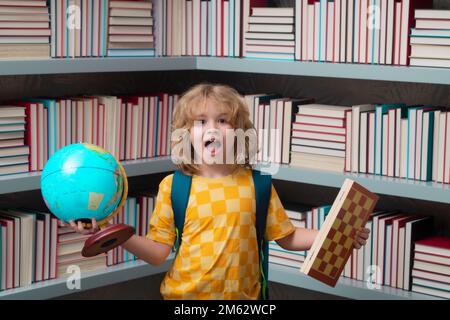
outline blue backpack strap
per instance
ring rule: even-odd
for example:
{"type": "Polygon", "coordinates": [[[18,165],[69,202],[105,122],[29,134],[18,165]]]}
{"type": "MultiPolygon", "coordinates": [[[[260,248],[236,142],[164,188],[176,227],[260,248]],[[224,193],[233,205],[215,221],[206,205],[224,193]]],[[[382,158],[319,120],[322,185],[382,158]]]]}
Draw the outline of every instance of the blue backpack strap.
{"type": "Polygon", "coordinates": [[[261,287],[260,298],[264,300],[269,299],[268,290],[268,272],[269,262],[268,251],[269,253],[268,242],[265,238],[266,222],[271,194],[272,180],[271,175],[263,174],[259,171],[253,169],[253,176],[255,193],[256,207],[256,229],[258,246],[260,267],[260,277],[261,287]]]}
{"type": "Polygon", "coordinates": [[[182,239],[182,234],[185,221],[185,216],[186,210],[188,203],[190,192],[192,177],[184,174],[180,171],[176,170],[173,176],[171,192],[171,200],[176,230],[176,238],[174,246],[177,253],[182,239]]]}

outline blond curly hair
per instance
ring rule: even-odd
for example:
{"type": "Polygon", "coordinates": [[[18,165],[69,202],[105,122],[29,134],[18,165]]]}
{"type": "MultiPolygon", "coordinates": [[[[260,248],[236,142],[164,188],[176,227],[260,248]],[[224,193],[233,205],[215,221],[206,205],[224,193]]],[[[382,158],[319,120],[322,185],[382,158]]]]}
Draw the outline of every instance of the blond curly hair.
{"type": "MultiPolygon", "coordinates": [[[[249,110],[244,98],[234,89],[229,86],[220,84],[201,83],[187,90],[180,98],[176,104],[174,110],[172,126],[172,135],[176,130],[185,129],[186,135],[194,124],[195,116],[202,108],[206,108],[206,104],[207,100],[214,101],[218,108],[229,115],[230,123],[233,129],[241,129],[245,132],[249,132],[256,136],[256,130],[249,118],[249,110]]],[[[251,169],[253,167],[251,163],[251,152],[256,146],[250,146],[249,139],[245,139],[245,155],[237,155],[237,140],[234,141],[234,157],[233,172],[242,167],[251,169]],[[239,157],[240,161],[236,161],[239,157]]],[[[188,163],[182,161],[176,165],[185,175],[193,175],[199,173],[199,165],[194,163],[188,163]]],[[[180,142],[181,144],[183,140],[171,138],[171,150],[173,151],[180,142]]],[[[194,150],[191,143],[191,154],[189,159],[193,159],[194,150]]]]}

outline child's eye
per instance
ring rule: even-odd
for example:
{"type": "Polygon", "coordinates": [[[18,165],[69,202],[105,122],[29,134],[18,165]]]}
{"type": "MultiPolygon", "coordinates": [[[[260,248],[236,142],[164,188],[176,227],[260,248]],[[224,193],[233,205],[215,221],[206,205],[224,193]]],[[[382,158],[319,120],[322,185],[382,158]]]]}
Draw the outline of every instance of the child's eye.
{"type": "Polygon", "coordinates": [[[221,124],[223,124],[227,122],[226,119],[225,119],[222,118],[217,121],[221,124]]]}

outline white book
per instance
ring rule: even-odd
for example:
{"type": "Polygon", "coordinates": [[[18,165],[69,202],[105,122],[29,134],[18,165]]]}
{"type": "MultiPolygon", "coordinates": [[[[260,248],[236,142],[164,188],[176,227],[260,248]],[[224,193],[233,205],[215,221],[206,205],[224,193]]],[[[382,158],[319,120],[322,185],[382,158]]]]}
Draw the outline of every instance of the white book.
{"type": "Polygon", "coordinates": [[[379,172],[383,175],[388,175],[388,169],[387,171],[388,165],[388,114],[383,114],[382,117],[382,125],[383,125],[381,138],[381,147],[380,149],[382,153],[381,156],[381,170],[375,173],[379,172]]]}
{"type": "MultiPolygon", "coordinates": [[[[360,116],[363,112],[370,111],[374,110],[375,106],[371,104],[367,104],[361,105],[352,106],[352,137],[351,135],[352,143],[352,172],[359,172],[359,166],[358,155],[360,154],[359,149],[361,145],[360,136],[359,131],[361,126],[360,121],[360,116]]],[[[365,123],[366,129],[367,131],[367,123],[365,123]]]]}
{"type": "Polygon", "coordinates": [[[328,1],[326,0],[320,0],[319,27],[319,40],[318,44],[319,54],[319,61],[326,61],[326,56],[327,34],[327,29],[328,5],[328,1]]]}
{"type": "Polygon", "coordinates": [[[400,40],[401,34],[401,17],[402,3],[400,2],[395,2],[395,11],[394,9],[395,14],[394,23],[395,21],[394,28],[394,34],[393,55],[393,60],[392,64],[397,65],[401,64],[400,63],[400,44],[401,38],[400,40]]]}
{"type": "Polygon", "coordinates": [[[366,12],[368,17],[366,33],[367,37],[366,42],[367,47],[366,54],[365,59],[366,57],[365,63],[369,63],[369,64],[373,63],[374,43],[374,31],[376,27],[376,14],[373,14],[373,12],[374,4],[376,0],[368,0],[368,5],[367,10],[366,12]]]}
{"type": "Polygon", "coordinates": [[[216,14],[217,12],[217,0],[211,0],[210,5],[210,17],[209,21],[210,39],[210,44],[211,50],[210,55],[212,56],[216,56],[218,55],[217,50],[217,32],[218,28],[217,27],[217,23],[218,23],[216,14]]]}
{"type": "Polygon", "coordinates": [[[353,58],[352,52],[353,50],[353,40],[354,12],[354,1],[352,0],[347,0],[347,15],[346,13],[347,21],[347,34],[346,39],[347,49],[346,62],[355,62],[353,58]]]}
{"type": "Polygon", "coordinates": [[[229,39],[230,35],[227,21],[229,21],[229,7],[225,1],[225,3],[223,9],[223,21],[225,21],[225,24],[223,28],[223,50],[224,56],[229,56],[229,39]]]}
{"type": "Polygon", "coordinates": [[[368,166],[367,170],[369,174],[374,174],[374,164],[375,156],[374,152],[375,148],[375,113],[370,111],[369,116],[369,121],[368,136],[369,134],[368,143],[368,166]]]}
{"type": "Polygon", "coordinates": [[[387,42],[386,38],[387,34],[387,27],[388,5],[388,1],[390,0],[379,0],[380,4],[380,26],[378,42],[379,44],[379,63],[381,64],[385,64],[386,62],[386,52],[387,42]]]}
{"type": "Polygon", "coordinates": [[[320,61],[321,53],[320,43],[321,43],[320,35],[321,29],[320,17],[321,9],[321,2],[315,2],[314,5],[314,28],[313,49],[313,61],[320,61]]]}
{"type": "Polygon", "coordinates": [[[294,41],[294,34],[280,33],[274,33],[254,32],[246,32],[245,35],[244,39],[248,40],[249,39],[257,39],[276,40],[289,40],[294,41]]]}
{"type": "Polygon", "coordinates": [[[201,42],[200,36],[201,20],[200,22],[201,16],[201,1],[199,0],[192,0],[192,22],[193,26],[192,33],[193,33],[192,38],[193,43],[192,44],[193,55],[195,56],[199,56],[200,54],[200,40],[201,42]]]}
{"type": "MultiPolygon", "coordinates": [[[[292,17],[280,17],[260,16],[250,16],[249,19],[249,23],[254,24],[294,24],[294,18],[292,17]]],[[[297,10],[300,10],[300,14],[301,12],[301,6],[296,6],[295,11],[296,9],[296,14],[295,19],[297,19],[297,10]]],[[[301,26],[301,22],[300,20],[300,24],[301,26]]]]}
{"type": "Polygon", "coordinates": [[[450,44],[450,37],[446,38],[430,37],[410,37],[410,44],[413,45],[417,45],[415,44],[422,45],[433,45],[437,46],[438,45],[445,46],[449,46],[450,44]]]}
{"type": "Polygon", "coordinates": [[[440,157],[441,151],[439,148],[440,140],[439,134],[440,122],[440,116],[441,112],[442,111],[438,110],[434,112],[434,120],[433,141],[433,146],[432,167],[432,180],[435,181],[437,180],[438,164],[438,158],[440,157]]]}
{"type": "Polygon", "coordinates": [[[397,116],[396,118],[397,109],[401,109],[396,107],[396,109],[392,109],[388,111],[387,132],[387,153],[386,174],[391,177],[395,176],[395,172],[396,150],[396,135],[397,129],[396,124],[397,116]]]}
{"type": "Polygon", "coordinates": [[[403,289],[404,274],[405,264],[405,227],[401,227],[400,229],[399,227],[399,235],[398,256],[398,270],[396,286],[398,288],[403,289]]]}
{"type": "Polygon", "coordinates": [[[200,35],[201,33],[200,40],[200,55],[204,56],[207,55],[207,42],[208,44],[207,38],[208,18],[208,3],[210,2],[202,1],[201,2],[201,8],[200,35]]]}
{"type": "Polygon", "coordinates": [[[407,166],[407,179],[414,179],[415,173],[416,160],[415,156],[416,144],[416,136],[415,134],[416,130],[416,126],[417,110],[413,108],[408,110],[408,138],[407,145],[408,143],[407,166]]]}
{"type": "Polygon", "coordinates": [[[294,152],[301,152],[313,154],[325,155],[338,157],[343,158],[345,157],[345,151],[341,150],[330,149],[314,147],[304,146],[292,145],[292,149],[290,149],[294,152]]]}
{"type": "Polygon", "coordinates": [[[375,0],[374,6],[375,5],[379,9],[377,9],[373,11],[374,15],[374,19],[376,23],[376,28],[373,30],[374,34],[374,46],[373,63],[378,64],[380,63],[380,46],[381,28],[382,22],[381,24],[382,12],[379,11],[381,10],[382,11],[383,4],[381,2],[384,0],[375,0]]]}
{"type": "Polygon", "coordinates": [[[308,43],[309,21],[310,17],[309,8],[307,0],[301,0],[302,2],[302,7],[301,11],[302,15],[301,34],[302,32],[301,39],[301,60],[303,61],[308,60],[308,49],[309,41],[308,43]]]}
{"type": "Polygon", "coordinates": [[[326,44],[326,59],[324,60],[331,62],[333,61],[334,43],[333,44],[334,36],[334,9],[335,3],[333,2],[327,2],[328,6],[327,11],[327,31],[326,44]]]}
{"type": "Polygon", "coordinates": [[[450,159],[450,116],[449,112],[446,112],[446,144],[445,151],[446,149],[445,159],[447,159],[444,165],[445,165],[444,176],[444,183],[450,183],[450,164],[448,163],[448,159],[450,159]]]}
{"type": "Polygon", "coordinates": [[[406,65],[407,63],[407,53],[409,42],[408,44],[409,38],[408,39],[409,24],[409,16],[410,12],[411,0],[403,0],[402,3],[402,13],[401,18],[402,20],[400,36],[400,65],[406,65]]]}
{"type": "Polygon", "coordinates": [[[295,47],[291,46],[292,47],[282,46],[272,46],[264,45],[266,46],[256,45],[251,45],[247,43],[245,48],[246,52],[252,52],[273,53],[277,53],[294,54],[295,50],[295,47]]]}
{"type": "Polygon", "coordinates": [[[413,66],[420,66],[433,67],[437,67],[450,68],[450,59],[446,59],[426,58],[418,58],[410,56],[410,65],[413,66]]]}
{"type": "Polygon", "coordinates": [[[367,173],[367,165],[368,145],[367,141],[368,137],[368,112],[364,112],[360,113],[360,124],[359,147],[359,155],[357,164],[358,172],[363,173],[367,173]]]}
{"type": "Polygon", "coordinates": [[[339,62],[346,62],[347,46],[347,30],[348,26],[347,21],[347,1],[349,0],[340,0],[341,2],[341,14],[340,41],[340,51],[339,62]]]}
{"type": "Polygon", "coordinates": [[[340,44],[341,38],[340,40],[341,34],[341,1],[343,0],[335,0],[334,7],[335,12],[334,15],[334,40],[333,45],[334,49],[333,56],[333,62],[339,62],[340,60],[340,48],[341,48],[340,44]]]}
{"type": "Polygon", "coordinates": [[[391,277],[391,262],[392,254],[391,250],[392,246],[392,225],[388,225],[387,227],[386,225],[386,241],[385,245],[386,249],[385,256],[385,266],[384,270],[385,272],[384,281],[383,285],[390,285],[391,277]]]}
{"type": "Polygon", "coordinates": [[[401,124],[400,122],[401,130],[401,134],[400,155],[400,177],[402,178],[406,178],[408,174],[407,172],[408,164],[408,120],[406,119],[401,119],[401,124]]]}
{"type": "Polygon", "coordinates": [[[240,0],[234,0],[234,52],[233,56],[236,57],[240,57],[241,47],[241,13],[242,1],[240,0]]]}
{"type": "MultiPolygon", "coordinates": [[[[362,10],[365,5],[367,0],[355,0],[354,3],[354,11],[355,13],[353,19],[354,19],[353,30],[353,37],[354,45],[352,49],[353,51],[354,62],[363,63],[360,55],[364,46],[359,42],[365,32],[365,28],[366,18],[362,19],[360,17],[365,17],[362,12],[362,10]],[[359,14],[361,11],[361,15],[359,14]]],[[[364,48],[365,50],[365,45],[364,48]]]]}
{"type": "Polygon", "coordinates": [[[310,61],[314,61],[314,27],[315,27],[314,23],[314,19],[315,5],[313,4],[308,4],[308,24],[307,45],[307,60],[310,61]]]}
{"type": "Polygon", "coordinates": [[[252,16],[267,16],[288,17],[293,17],[294,15],[294,8],[290,8],[274,7],[273,8],[267,7],[256,7],[252,8],[252,16]]]}
{"type": "Polygon", "coordinates": [[[394,43],[394,23],[395,11],[394,13],[395,7],[394,0],[387,0],[387,8],[386,29],[386,61],[385,59],[386,64],[392,64],[393,62],[392,58],[394,43]]]}
{"type": "Polygon", "coordinates": [[[435,29],[446,30],[450,29],[450,21],[448,20],[441,20],[421,19],[416,19],[416,22],[415,27],[418,29],[435,29]]]}
{"type": "MultiPolygon", "coordinates": [[[[295,60],[301,60],[302,32],[302,12],[303,0],[300,0],[295,2],[294,6],[295,14],[295,60]]],[[[258,18],[260,17],[256,17],[254,18],[258,18]]],[[[266,23],[268,22],[263,22],[266,23]]]]}
{"type": "Polygon", "coordinates": [[[415,139],[415,148],[413,151],[415,156],[414,165],[414,174],[412,178],[415,179],[420,180],[421,168],[421,160],[423,145],[423,124],[424,110],[422,109],[418,109],[417,112],[416,116],[415,139]]]}
{"type": "Polygon", "coordinates": [[[263,32],[284,33],[292,33],[294,32],[294,28],[293,24],[288,25],[274,24],[249,24],[249,32],[263,32]]]}

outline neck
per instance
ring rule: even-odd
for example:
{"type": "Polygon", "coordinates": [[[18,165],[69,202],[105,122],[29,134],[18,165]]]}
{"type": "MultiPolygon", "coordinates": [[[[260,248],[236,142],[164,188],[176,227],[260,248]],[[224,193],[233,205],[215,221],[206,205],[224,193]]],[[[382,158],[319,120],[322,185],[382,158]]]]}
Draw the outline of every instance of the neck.
{"type": "Polygon", "coordinates": [[[215,164],[207,165],[205,164],[200,167],[198,175],[209,178],[217,178],[226,176],[231,174],[234,170],[234,166],[227,164],[215,164]]]}

